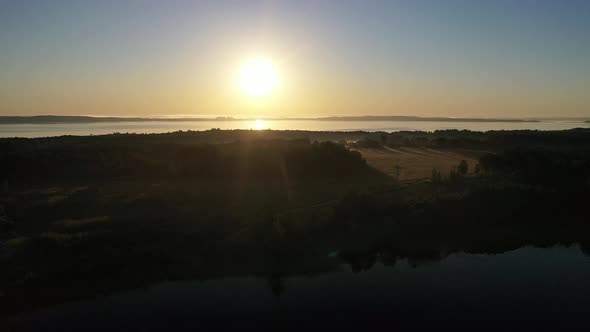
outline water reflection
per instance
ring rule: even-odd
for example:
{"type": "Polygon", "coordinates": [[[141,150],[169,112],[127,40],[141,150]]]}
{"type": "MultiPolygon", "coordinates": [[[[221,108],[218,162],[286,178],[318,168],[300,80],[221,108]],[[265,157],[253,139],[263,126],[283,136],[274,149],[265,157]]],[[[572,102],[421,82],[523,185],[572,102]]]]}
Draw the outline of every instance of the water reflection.
{"type": "Polygon", "coordinates": [[[391,250],[362,252],[341,252],[339,256],[348,264],[349,264],[352,272],[357,273],[369,270],[378,262],[386,266],[395,266],[396,262],[401,259],[406,259],[408,264],[413,268],[437,262],[444,258],[444,254],[436,250],[423,249],[421,250],[415,250],[410,252],[401,250],[391,250]]]}
{"type": "Polygon", "coordinates": [[[497,255],[456,253],[446,256],[433,252],[420,252],[412,256],[390,251],[342,252],[334,258],[343,268],[315,275],[271,273],[268,277],[237,277],[195,281],[164,282],[150,287],[68,304],[64,304],[11,318],[10,323],[15,330],[105,330],[114,326],[144,331],[163,330],[191,330],[199,328],[288,329],[357,328],[362,327],[369,329],[379,323],[387,323],[394,327],[407,328],[468,327],[475,323],[487,322],[482,327],[498,328],[507,324],[529,328],[551,326],[558,323],[563,329],[584,322],[590,306],[590,261],[576,246],[566,247],[536,248],[527,247],[497,255]]]}

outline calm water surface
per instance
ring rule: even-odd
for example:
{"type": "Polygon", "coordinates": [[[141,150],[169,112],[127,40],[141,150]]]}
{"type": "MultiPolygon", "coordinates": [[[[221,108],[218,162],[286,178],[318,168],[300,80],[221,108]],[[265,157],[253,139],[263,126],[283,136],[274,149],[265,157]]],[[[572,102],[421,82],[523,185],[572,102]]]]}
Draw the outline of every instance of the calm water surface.
{"type": "MultiPolygon", "coordinates": [[[[562,130],[576,128],[590,128],[590,123],[570,121],[516,122],[448,122],[412,121],[323,121],[301,120],[268,120],[264,122],[264,128],[278,130],[346,131],[362,130],[367,131],[402,131],[411,130],[432,131],[440,129],[466,129],[476,131],[528,129],[535,130],[562,130]]],[[[39,137],[69,135],[93,135],[108,134],[117,132],[124,133],[162,133],[181,130],[207,130],[212,128],[229,129],[257,129],[256,121],[194,121],[178,122],[154,121],[148,122],[89,123],[85,124],[38,124],[0,125],[0,137],[39,137]]]]}
{"type": "MultiPolygon", "coordinates": [[[[253,276],[202,281],[165,282],[143,289],[134,290],[84,301],[60,305],[12,318],[11,323],[15,330],[87,331],[121,330],[126,331],[193,330],[206,327],[229,328],[238,330],[265,329],[345,329],[353,327],[371,331],[383,323],[390,327],[416,328],[461,327],[477,330],[488,328],[507,330],[520,326],[528,329],[554,327],[566,328],[586,325],[590,312],[590,259],[575,247],[525,248],[497,255],[454,254],[442,260],[421,265],[401,259],[392,266],[376,264],[366,271],[354,273],[343,261],[336,271],[315,275],[270,278],[253,276]]],[[[326,258],[340,260],[336,256],[326,258]]]]}

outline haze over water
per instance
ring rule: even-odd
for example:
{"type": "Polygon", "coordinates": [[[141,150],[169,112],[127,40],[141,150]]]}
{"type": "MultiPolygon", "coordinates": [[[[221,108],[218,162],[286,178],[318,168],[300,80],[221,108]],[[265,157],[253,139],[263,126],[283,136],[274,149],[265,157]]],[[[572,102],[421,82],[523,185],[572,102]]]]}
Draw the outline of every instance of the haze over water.
{"type": "Polygon", "coordinates": [[[226,129],[260,129],[285,130],[336,131],[383,131],[387,132],[404,131],[430,131],[452,129],[479,131],[502,130],[564,130],[576,128],[590,128],[590,124],[582,121],[550,121],[528,122],[455,122],[433,121],[328,121],[306,120],[265,120],[261,123],[253,120],[219,121],[212,120],[210,121],[184,121],[180,122],[160,121],[134,122],[107,122],[64,124],[6,124],[0,125],[0,137],[43,137],[69,135],[99,135],[117,133],[163,133],[176,131],[199,130],[208,130],[213,128],[226,129]]]}

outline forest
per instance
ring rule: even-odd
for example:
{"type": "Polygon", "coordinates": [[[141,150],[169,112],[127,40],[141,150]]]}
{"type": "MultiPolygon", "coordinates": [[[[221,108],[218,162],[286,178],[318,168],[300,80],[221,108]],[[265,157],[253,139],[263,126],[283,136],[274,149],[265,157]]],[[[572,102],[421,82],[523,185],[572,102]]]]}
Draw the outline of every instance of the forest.
{"type": "Polygon", "coordinates": [[[253,275],[268,278],[271,290],[281,295],[280,278],[304,274],[320,274],[337,268],[337,262],[324,258],[335,255],[355,273],[369,269],[377,262],[391,265],[404,258],[417,265],[439,260],[455,252],[495,254],[526,246],[578,245],[590,254],[590,242],[587,207],[590,190],[590,130],[469,132],[453,130],[430,132],[332,132],[225,130],[215,129],[203,132],[179,132],[164,134],[118,134],[80,137],[74,136],[28,139],[0,139],[0,267],[0,310],[4,314],[23,312],[48,305],[146,285],[163,280],[181,280],[253,275]],[[396,149],[404,146],[468,152],[478,161],[474,166],[462,161],[447,174],[434,166],[430,177],[414,181],[395,179],[370,166],[359,149],[396,149]]]}

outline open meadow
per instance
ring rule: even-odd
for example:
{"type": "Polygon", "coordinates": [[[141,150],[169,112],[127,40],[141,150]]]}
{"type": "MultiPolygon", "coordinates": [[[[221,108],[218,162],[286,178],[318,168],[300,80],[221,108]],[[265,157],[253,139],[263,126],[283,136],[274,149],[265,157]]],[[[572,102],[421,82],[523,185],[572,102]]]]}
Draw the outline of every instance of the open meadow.
{"type": "Polygon", "coordinates": [[[448,174],[453,170],[464,160],[468,162],[468,174],[473,174],[477,164],[477,154],[469,151],[422,148],[405,147],[401,148],[384,147],[382,148],[359,148],[354,150],[359,151],[366,160],[369,165],[393,178],[403,181],[411,181],[422,180],[431,178],[433,169],[439,171],[443,174],[448,174]]]}

